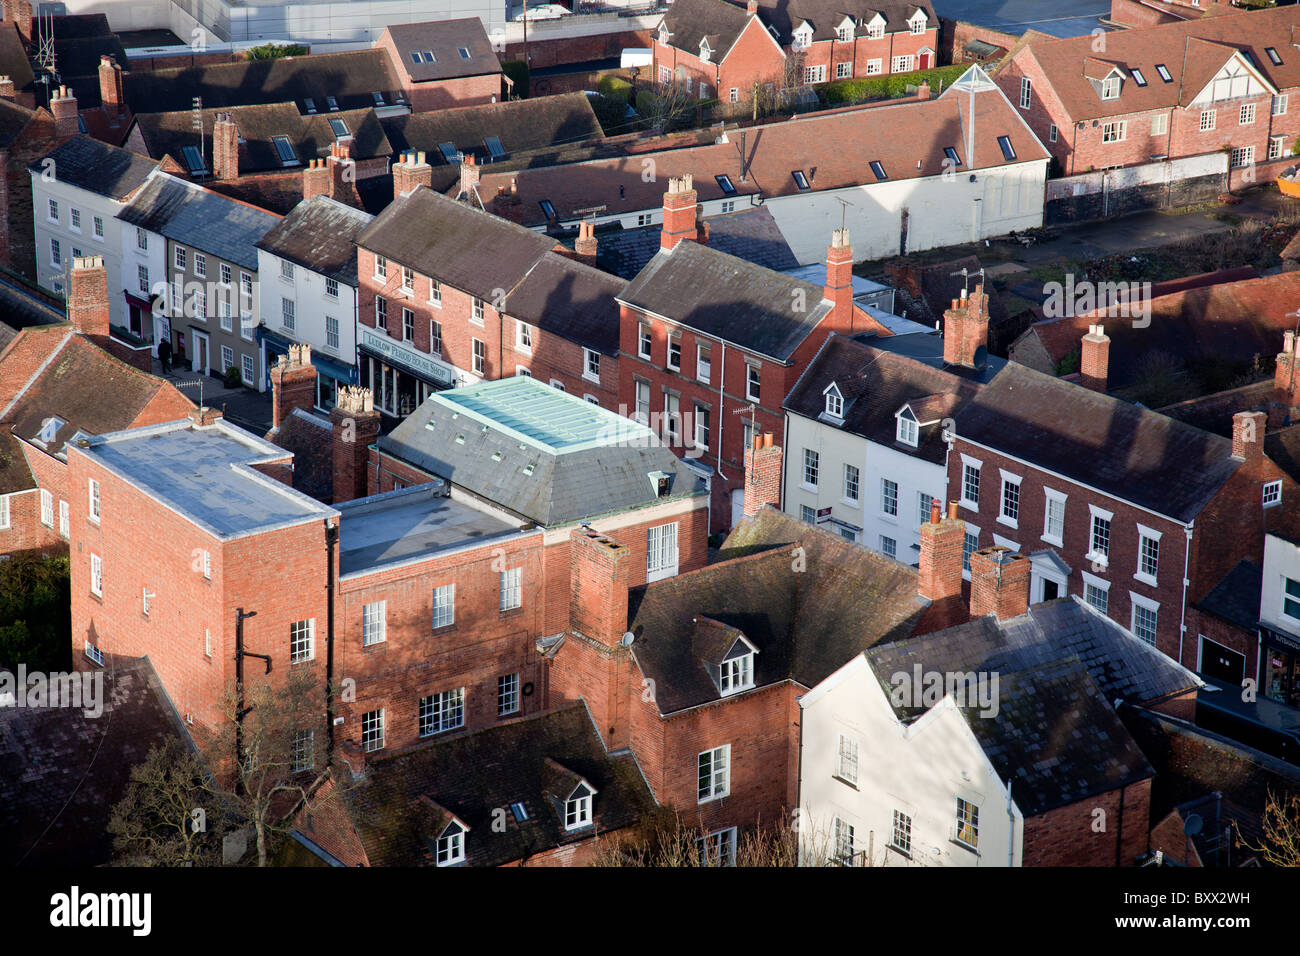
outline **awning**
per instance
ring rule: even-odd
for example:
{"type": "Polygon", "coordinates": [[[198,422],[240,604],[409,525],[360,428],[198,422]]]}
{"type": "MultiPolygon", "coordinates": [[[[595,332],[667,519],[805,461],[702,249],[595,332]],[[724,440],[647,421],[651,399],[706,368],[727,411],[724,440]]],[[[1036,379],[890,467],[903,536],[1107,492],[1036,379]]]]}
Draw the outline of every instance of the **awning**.
{"type": "MultiPolygon", "coordinates": [[[[355,384],[359,381],[356,367],[347,365],[317,350],[313,350],[311,356],[312,364],[327,377],[349,384],[355,384]]],[[[260,339],[265,343],[268,355],[280,355],[287,354],[290,345],[299,344],[264,327],[259,327],[260,339]]]]}

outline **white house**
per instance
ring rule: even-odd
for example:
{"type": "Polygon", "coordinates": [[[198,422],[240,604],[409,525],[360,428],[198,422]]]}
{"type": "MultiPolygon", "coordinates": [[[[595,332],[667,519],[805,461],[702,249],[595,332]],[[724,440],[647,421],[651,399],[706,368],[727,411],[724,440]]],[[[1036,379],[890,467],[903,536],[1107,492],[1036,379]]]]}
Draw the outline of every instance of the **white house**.
{"type": "Polygon", "coordinates": [[[803,520],[828,527],[847,538],[908,564],[917,564],[920,525],[930,518],[931,504],[945,502],[948,444],[945,440],[945,422],[1000,366],[1000,360],[990,360],[983,370],[944,364],[943,337],[931,330],[880,337],[848,338],[836,335],[829,338],[786,398],[784,510],[803,520]]]}
{"type": "Polygon", "coordinates": [[[357,384],[357,256],[353,239],[374,217],[326,196],[318,196],[299,204],[257,243],[261,328],[262,366],[267,374],[276,361],[294,343],[311,345],[312,363],[317,369],[316,407],[326,412],[334,406],[339,385],[357,384]]]}
{"type": "Polygon", "coordinates": [[[68,275],[73,258],[94,255],[102,256],[108,277],[111,325],[147,340],[153,332],[149,318],[150,284],[162,272],[150,272],[145,264],[133,262],[124,269],[122,250],[122,233],[114,217],[158,169],[156,161],[78,134],[28,167],[32,188],[37,282],[59,295],[66,294],[68,275]]]}

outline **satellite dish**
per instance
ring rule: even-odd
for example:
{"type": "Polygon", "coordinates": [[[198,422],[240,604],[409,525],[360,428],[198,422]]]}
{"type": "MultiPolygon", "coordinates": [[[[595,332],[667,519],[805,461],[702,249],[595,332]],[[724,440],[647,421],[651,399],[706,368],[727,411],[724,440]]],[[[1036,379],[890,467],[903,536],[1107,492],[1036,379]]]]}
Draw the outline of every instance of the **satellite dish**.
{"type": "Polygon", "coordinates": [[[1204,823],[1203,819],[1199,814],[1192,813],[1187,816],[1184,825],[1184,832],[1186,836],[1191,837],[1198,835],[1202,831],[1204,823]]]}
{"type": "Polygon", "coordinates": [[[620,644],[624,647],[630,647],[635,640],[635,635],[630,630],[621,637],[620,644]]]}
{"type": "Polygon", "coordinates": [[[978,370],[982,370],[986,367],[988,359],[988,349],[984,346],[979,346],[975,351],[972,359],[973,367],[978,370]]]}

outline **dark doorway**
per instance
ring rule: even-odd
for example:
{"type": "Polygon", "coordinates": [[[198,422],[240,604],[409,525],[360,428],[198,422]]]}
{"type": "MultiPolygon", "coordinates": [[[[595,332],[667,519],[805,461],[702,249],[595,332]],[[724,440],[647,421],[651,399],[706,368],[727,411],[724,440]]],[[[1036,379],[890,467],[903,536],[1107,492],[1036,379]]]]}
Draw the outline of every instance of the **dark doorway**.
{"type": "Polygon", "coordinates": [[[1215,642],[1202,637],[1201,658],[1201,674],[1234,685],[1240,685],[1244,676],[1245,656],[1215,642]]]}

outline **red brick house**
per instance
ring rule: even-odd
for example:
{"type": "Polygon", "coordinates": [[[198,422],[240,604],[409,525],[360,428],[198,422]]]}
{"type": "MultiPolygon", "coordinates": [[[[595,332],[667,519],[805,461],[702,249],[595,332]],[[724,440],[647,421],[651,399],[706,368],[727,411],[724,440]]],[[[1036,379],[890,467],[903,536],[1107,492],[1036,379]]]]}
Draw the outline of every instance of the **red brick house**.
{"type": "Polygon", "coordinates": [[[1066,39],[1036,39],[1011,52],[994,73],[994,79],[1057,161],[1064,175],[1228,152],[1231,188],[1271,179],[1293,160],[1292,147],[1300,130],[1300,114],[1288,101],[1300,86],[1300,58],[1285,39],[1300,20],[1300,12],[1286,6],[1247,13],[1213,17],[1108,33],[1094,42],[1092,35],[1066,39]]]}
{"type": "Polygon", "coordinates": [[[836,230],[827,253],[827,281],[824,289],[708,248],[706,224],[698,222],[697,194],[689,175],[671,180],[665,197],[660,251],[620,294],[620,411],[660,432],[666,443],[711,475],[712,530],[725,530],[738,515],[744,484],[743,454],[758,433],[784,431],[783,400],[829,334],[868,331],[885,336],[890,333],[852,301],[852,251],[847,230],[836,230]]]}
{"type": "Polygon", "coordinates": [[[674,3],[652,36],[652,79],[661,84],[676,83],[703,99],[713,97],[733,103],[751,99],[759,86],[777,87],[927,69],[937,65],[939,19],[929,7],[904,1],[880,5],[827,3],[823,0],[806,0],[793,4],[768,0],[751,0],[743,7],[728,0],[682,0],[674,3]],[[786,76],[794,55],[803,58],[799,76],[786,76]]]}
{"type": "Polygon", "coordinates": [[[388,26],[374,44],[376,48],[386,51],[413,113],[496,102],[501,93],[503,75],[499,61],[480,17],[470,17],[388,26]]]}

